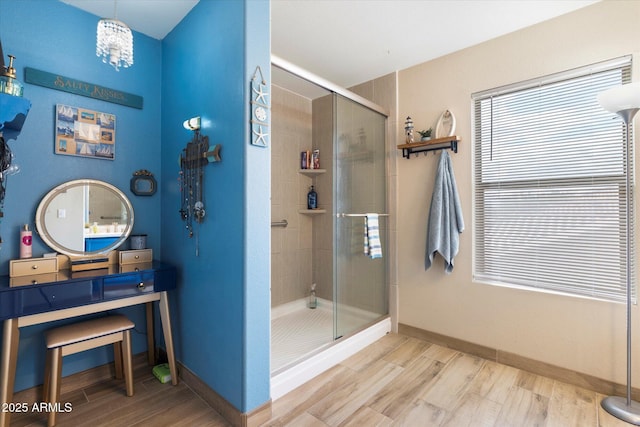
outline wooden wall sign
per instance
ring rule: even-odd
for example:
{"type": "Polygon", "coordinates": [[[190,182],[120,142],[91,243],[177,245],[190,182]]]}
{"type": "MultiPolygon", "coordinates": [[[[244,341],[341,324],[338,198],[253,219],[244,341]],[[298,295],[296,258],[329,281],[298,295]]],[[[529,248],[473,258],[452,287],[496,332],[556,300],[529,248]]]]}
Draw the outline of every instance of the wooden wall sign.
{"type": "Polygon", "coordinates": [[[143,98],[140,96],[104,87],[99,85],[78,80],[68,77],[35,69],[29,67],[25,67],[25,82],[53,89],[67,92],[108,102],[119,104],[139,109],[143,109],[143,98]]]}

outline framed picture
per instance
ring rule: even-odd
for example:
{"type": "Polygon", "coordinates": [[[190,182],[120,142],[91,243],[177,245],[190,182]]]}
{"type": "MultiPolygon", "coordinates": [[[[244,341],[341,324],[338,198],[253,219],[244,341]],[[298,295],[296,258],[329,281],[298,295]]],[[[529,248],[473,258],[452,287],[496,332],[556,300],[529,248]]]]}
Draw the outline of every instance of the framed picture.
{"type": "Polygon", "coordinates": [[[59,104],[56,104],[55,153],[60,154],[112,160],[115,158],[115,133],[116,117],[112,114],[59,104]]]}

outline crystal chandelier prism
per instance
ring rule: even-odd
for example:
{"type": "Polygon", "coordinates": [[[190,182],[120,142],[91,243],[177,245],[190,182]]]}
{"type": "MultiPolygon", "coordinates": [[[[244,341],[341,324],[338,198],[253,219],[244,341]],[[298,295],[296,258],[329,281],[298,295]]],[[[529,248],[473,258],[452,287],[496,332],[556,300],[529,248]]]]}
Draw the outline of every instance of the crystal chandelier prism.
{"type": "Polygon", "coordinates": [[[127,68],[133,64],[133,37],[130,28],[122,22],[116,19],[107,19],[103,18],[98,22],[97,31],[96,56],[101,56],[104,63],[108,63],[114,67],[117,72],[120,67],[127,68]]]}

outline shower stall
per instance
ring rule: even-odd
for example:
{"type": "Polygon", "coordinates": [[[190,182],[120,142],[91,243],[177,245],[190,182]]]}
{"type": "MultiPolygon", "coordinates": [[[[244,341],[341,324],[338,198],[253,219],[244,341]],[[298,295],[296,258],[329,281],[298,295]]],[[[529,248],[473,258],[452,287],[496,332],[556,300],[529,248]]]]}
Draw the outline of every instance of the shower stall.
{"type": "MultiPolygon", "coordinates": [[[[339,344],[344,345],[366,331],[377,327],[383,334],[389,331],[388,230],[386,152],[387,114],[384,109],[357,95],[324,80],[275,57],[272,61],[272,133],[271,138],[272,160],[272,260],[271,293],[272,316],[271,349],[272,399],[274,378],[286,377],[288,372],[295,372],[298,379],[304,377],[299,371],[307,362],[325,358],[339,344]],[[365,217],[372,213],[377,213],[383,257],[373,259],[365,253],[365,217]],[[317,195],[317,209],[309,209],[306,197],[312,186],[317,195]],[[320,161],[307,163],[302,159],[315,152],[320,161]]],[[[350,352],[343,347],[339,351],[343,358],[350,352]]]]}

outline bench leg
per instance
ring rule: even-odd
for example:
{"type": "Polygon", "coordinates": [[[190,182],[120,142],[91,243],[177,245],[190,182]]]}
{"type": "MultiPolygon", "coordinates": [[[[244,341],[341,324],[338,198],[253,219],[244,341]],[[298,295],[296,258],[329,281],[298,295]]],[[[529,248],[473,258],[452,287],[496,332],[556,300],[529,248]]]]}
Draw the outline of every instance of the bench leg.
{"type": "MultiPolygon", "coordinates": [[[[51,349],[50,379],[49,386],[49,397],[48,402],[54,404],[58,402],[60,391],[62,368],[62,347],[51,349]]],[[[56,410],[51,410],[48,415],[48,427],[52,427],[55,426],[56,420],[56,410]]]]}
{"type": "Polygon", "coordinates": [[[46,356],[44,373],[44,377],[42,391],[42,402],[49,402],[50,394],[51,367],[52,359],[52,354],[53,350],[49,349],[46,352],[46,356]]]}
{"type": "Polygon", "coordinates": [[[115,374],[115,379],[123,379],[123,369],[122,365],[123,357],[121,342],[117,342],[113,343],[114,356],[115,374]]]}
{"type": "Polygon", "coordinates": [[[126,330],[123,335],[122,348],[122,353],[121,351],[123,362],[127,396],[133,396],[134,392],[133,382],[132,355],[130,330],[126,330]]]}

